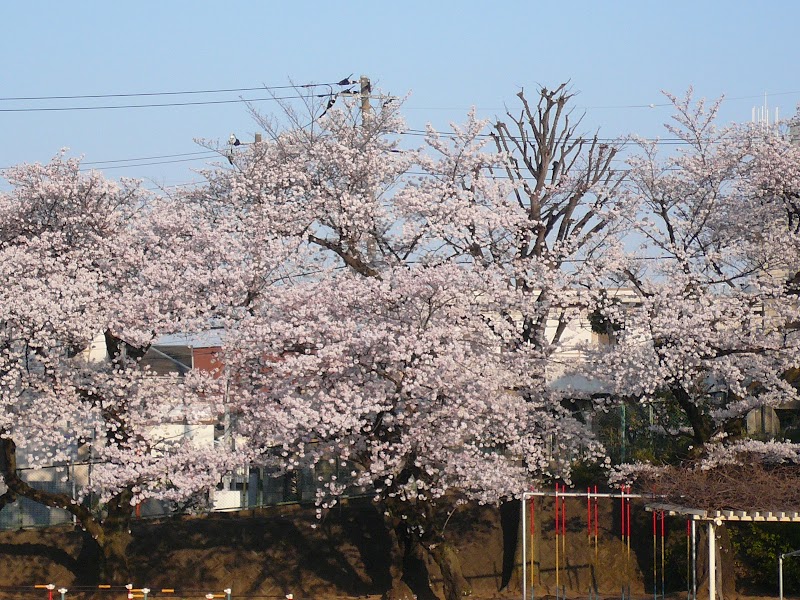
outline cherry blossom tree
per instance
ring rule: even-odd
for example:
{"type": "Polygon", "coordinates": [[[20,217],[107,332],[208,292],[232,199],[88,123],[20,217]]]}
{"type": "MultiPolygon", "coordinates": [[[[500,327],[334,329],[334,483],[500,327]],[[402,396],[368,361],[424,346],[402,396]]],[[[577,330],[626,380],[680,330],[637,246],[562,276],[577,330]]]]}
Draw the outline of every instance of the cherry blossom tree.
{"type": "Polygon", "coordinates": [[[798,388],[791,383],[800,358],[800,305],[796,291],[800,260],[796,197],[800,188],[800,150],[776,130],[756,125],[715,126],[718,104],[693,103],[690,92],[684,99],[672,98],[677,112],[667,131],[683,143],[680,152],[662,159],[656,143],[640,141],[640,153],[631,158],[626,190],[631,250],[619,264],[616,285],[629,288],[631,297],[628,302],[608,302],[600,312],[604,321],[614,324],[616,343],[604,349],[598,365],[618,394],[652,403],[657,412],[677,405],[683,415],[687,440],[695,457],[703,453],[710,441],[727,443],[744,435],[746,414],[759,407],[776,407],[798,399],[798,388]]]}
{"type": "Polygon", "coordinates": [[[233,460],[225,451],[198,447],[185,439],[166,439],[162,425],[172,422],[193,423],[219,414],[223,398],[213,377],[196,373],[184,378],[155,376],[140,368],[137,361],[159,335],[202,325],[212,302],[229,301],[217,296],[237,293],[233,284],[218,293],[214,282],[233,279],[210,258],[216,255],[220,239],[176,202],[151,198],[134,182],[111,183],[95,172],[81,173],[79,161],[59,155],[47,165],[23,165],[4,172],[12,191],[0,195],[0,300],[0,473],[7,488],[4,503],[19,496],[70,512],[100,548],[100,571],[106,582],[127,582],[126,551],[133,505],[151,497],[178,502],[205,492],[216,485],[233,460]],[[45,490],[22,479],[17,469],[19,457],[33,468],[74,462],[79,452],[91,455],[93,478],[78,498],[45,490]],[[101,511],[83,501],[89,493],[101,500],[101,511]]]}
{"type": "MultiPolygon", "coordinates": [[[[281,130],[262,117],[266,140],[236,151],[232,168],[208,173],[209,185],[194,195],[193,201],[245,241],[249,279],[246,309],[236,318],[225,361],[236,377],[239,425],[261,461],[282,463],[291,471],[337,458],[352,466],[352,483],[372,488],[396,540],[397,568],[406,554],[428,551],[443,572],[448,600],[469,591],[442,529],[447,512],[463,500],[494,502],[517,496],[536,480],[568,477],[573,460],[596,457],[600,450],[587,427],[567,409],[561,393],[548,388],[548,370],[560,371],[556,356],[566,341],[566,323],[594,302],[591,283],[603,269],[604,243],[616,235],[612,192],[618,184],[609,167],[616,150],[594,138],[580,139],[568,117],[569,93],[563,87],[542,91],[537,110],[525,103],[514,134],[500,123],[495,127],[495,146],[485,124],[473,116],[447,134],[429,128],[422,148],[407,149],[402,142],[403,126],[392,104],[364,114],[348,110],[331,110],[320,120],[288,114],[294,126],[281,130]],[[555,317],[555,335],[546,329],[555,317]]],[[[319,494],[320,509],[333,505],[347,483],[332,481],[319,494]]]]}
{"type": "MultiPolygon", "coordinates": [[[[614,343],[594,350],[597,372],[621,402],[646,404],[653,413],[650,435],[671,437],[672,452],[653,456],[651,462],[620,465],[612,471],[612,482],[631,482],[666,501],[705,510],[797,510],[799,444],[788,441],[751,439],[746,417],[798,401],[797,369],[800,358],[800,308],[796,284],[800,267],[797,204],[800,151],[777,129],[754,124],[719,127],[715,123],[720,103],[693,102],[691,90],[684,98],[671,97],[676,113],[666,131],[680,143],[680,150],[663,157],[658,142],[637,140],[638,151],[628,159],[630,169],[619,200],[624,208],[620,215],[631,230],[606,288],[613,291],[593,315],[614,343]]],[[[716,563],[732,570],[730,540],[723,528],[716,563]]]]}

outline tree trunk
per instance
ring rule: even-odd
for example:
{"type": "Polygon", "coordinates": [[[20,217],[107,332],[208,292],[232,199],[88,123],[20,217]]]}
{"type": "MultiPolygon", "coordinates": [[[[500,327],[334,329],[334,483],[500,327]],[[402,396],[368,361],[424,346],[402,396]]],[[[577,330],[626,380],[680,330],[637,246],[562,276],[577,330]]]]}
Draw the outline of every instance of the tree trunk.
{"type": "Polygon", "coordinates": [[[130,527],[131,523],[133,494],[131,490],[126,488],[111,499],[107,506],[107,515],[103,522],[103,538],[100,545],[103,553],[103,574],[116,580],[119,576],[126,580],[120,583],[127,583],[129,574],[127,560],[127,549],[132,538],[130,527]]]}
{"type": "MultiPolygon", "coordinates": [[[[715,583],[717,600],[730,600],[736,597],[735,565],[733,548],[727,527],[723,523],[715,528],[716,532],[716,579],[715,583]]],[[[698,537],[698,597],[708,597],[709,584],[708,561],[708,547],[707,528],[703,526],[698,537]]]]}
{"type": "MultiPolygon", "coordinates": [[[[2,496],[7,499],[17,496],[26,498],[46,506],[63,509],[74,515],[79,524],[88,534],[84,542],[97,544],[97,573],[101,583],[114,584],[129,584],[129,576],[126,552],[131,540],[130,525],[132,492],[127,487],[110,500],[107,506],[108,513],[106,518],[102,520],[92,513],[90,509],[78,503],[71,497],[65,494],[49,492],[31,486],[18,475],[17,468],[15,442],[9,438],[0,438],[0,472],[9,490],[2,496]]],[[[89,555],[93,554],[90,548],[86,550],[89,555]]]]}
{"type": "Polygon", "coordinates": [[[127,557],[127,551],[132,539],[131,533],[127,530],[117,530],[105,530],[103,537],[103,543],[98,543],[99,549],[99,563],[98,568],[99,582],[116,586],[124,585],[130,582],[130,575],[127,557]]]}
{"type": "MultiPolygon", "coordinates": [[[[431,588],[429,573],[425,558],[434,562],[440,570],[443,583],[444,600],[460,600],[472,593],[471,587],[464,576],[458,555],[454,547],[443,538],[443,530],[436,526],[436,508],[430,504],[419,507],[424,513],[415,515],[423,520],[426,535],[421,536],[416,532],[423,528],[410,525],[411,515],[404,514],[403,510],[408,508],[396,500],[386,502],[383,508],[384,521],[391,540],[390,549],[390,573],[392,582],[391,589],[384,594],[384,600],[434,600],[438,598],[431,588]]],[[[446,527],[451,511],[442,527],[446,527]]]]}
{"type": "Polygon", "coordinates": [[[503,544],[503,552],[501,581],[500,590],[506,590],[511,582],[514,575],[517,562],[517,552],[519,544],[520,530],[521,500],[509,500],[502,503],[499,510],[503,544]]]}
{"type": "Polygon", "coordinates": [[[693,431],[693,439],[697,448],[701,448],[710,438],[713,432],[713,427],[710,420],[692,400],[689,394],[682,387],[676,386],[671,389],[671,392],[686,416],[693,431]]]}
{"type": "Polygon", "coordinates": [[[460,600],[464,597],[472,594],[471,586],[464,576],[462,568],[457,552],[453,546],[447,542],[443,541],[430,548],[431,555],[441,571],[443,582],[444,600],[460,600]]]}
{"type": "Polygon", "coordinates": [[[416,596],[404,579],[404,572],[405,556],[408,549],[408,542],[407,537],[397,530],[403,526],[392,524],[390,518],[385,518],[386,527],[390,540],[389,556],[390,560],[389,571],[391,579],[391,587],[383,593],[382,600],[415,600],[416,596]]]}

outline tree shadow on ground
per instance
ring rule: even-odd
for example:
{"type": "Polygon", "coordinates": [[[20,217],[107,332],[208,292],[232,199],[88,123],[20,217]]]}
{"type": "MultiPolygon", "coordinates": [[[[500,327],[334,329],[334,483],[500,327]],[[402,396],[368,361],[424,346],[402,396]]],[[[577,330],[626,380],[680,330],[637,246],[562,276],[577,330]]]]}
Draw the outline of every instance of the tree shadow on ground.
{"type": "Polygon", "coordinates": [[[22,530],[14,532],[3,532],[0,544],[0,564],[4,564],[2,581],[3,585],[28,584],[32,578],[36,578],[35,583],[40,583],[41,574],[53,574],[48,580],[57,578],[65,584],[85,586],[95,586],[98,582],[99,548],[86,532],[60,527],[43,530],[22,530]]]}
{"type": "MultiPolygon", "coordinates": [[[[172,580],[196,580],[200,577],[210,585],[228,586],[230,581],[248,582],[247,588],[237,591],[249,594],[297,594],[311,595],[322,590],[353,596],[379,594],[385,591],[389,577],[387,536],[372,506],[347,507],[319,524],[314,517],[314,511],[291,509],[265,511],[246,516],[221,515],[202,519],[176,519],[158,524],[137,524],[130,550],[132,565],[138,577],[158,582],[163,573],[162,565],[169,564],[172,580]]],[[[174,582],[163,581],[163,585],[174,586],[174,582]]]]}
{"type": "MultiPolygon", "coordinates": [[[[142,587],[175,589],[177,594],[194,591],[201,585],[206,592],[219,592],[231,586],[236,595],[281,597],[285,594],[314,597],[381,595],[391,588],[392,538],[376,505],[365,498],[330,510],[322,521],[317,520],[314,507],[286,506],[227,514],[134,521],[128,554],[131,581],[142,587]]],[[[62,527],[31,531],[0,532],[0,585],[24,585],[52,581],[69,588],[86,585],[86,594],[96,593],[98,583],[125,584],[97,580],[98,548],[82,531],[62,527]]],[[[461,545],[463,540],[475,547],[463,549],[477,565],[469,567],[479,579],[495,578],[492,556],[500,557],[500,548],[488,549],[485,538],[474,537],[487,533],[485,513],[459,509],[447,525],[448,539],[461,545]]],[[[404,569],[406,582],[420,600],[435,600],[439,576],[437,567],[421,552],[405,557],[404,569]]]]}

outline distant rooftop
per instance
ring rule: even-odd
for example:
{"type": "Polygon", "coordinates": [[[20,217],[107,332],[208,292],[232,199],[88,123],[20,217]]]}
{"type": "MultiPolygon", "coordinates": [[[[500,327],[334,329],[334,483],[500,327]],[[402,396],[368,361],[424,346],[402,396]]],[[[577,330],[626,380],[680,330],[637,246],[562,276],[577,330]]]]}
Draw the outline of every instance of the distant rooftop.
{"type": "Polygon", "coordinates": [[[221,347],[224,342],[225,333],[223,329],[219,328],[215,328],[203,332],[170,334],[159,337],[154,344],[154,346],[183,346],[195,348],[208,348],[221,347]]]}

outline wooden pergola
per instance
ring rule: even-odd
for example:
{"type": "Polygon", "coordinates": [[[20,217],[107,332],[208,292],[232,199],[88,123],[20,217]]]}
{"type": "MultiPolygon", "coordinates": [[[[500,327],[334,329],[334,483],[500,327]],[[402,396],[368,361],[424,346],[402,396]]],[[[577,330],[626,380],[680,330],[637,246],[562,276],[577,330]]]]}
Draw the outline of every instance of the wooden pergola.
{"type": "Polygon", "coordinates": [[[800,522],[800,511],[730,510],[717,510],[711,511],[672,504],[660,503],[647,503],[644,509],[651,512],[662,512],[671,516],[682,516],[691,521],[692,548],[692,565],[693,569],[692,578],[693,599],[696,599],[696,523],[706,524],[708,529],[709,599],[716,600],[716,577],[717,573],[716,556],[716,528],[724,522],[773,522],[796,523],[800,522]]]}

